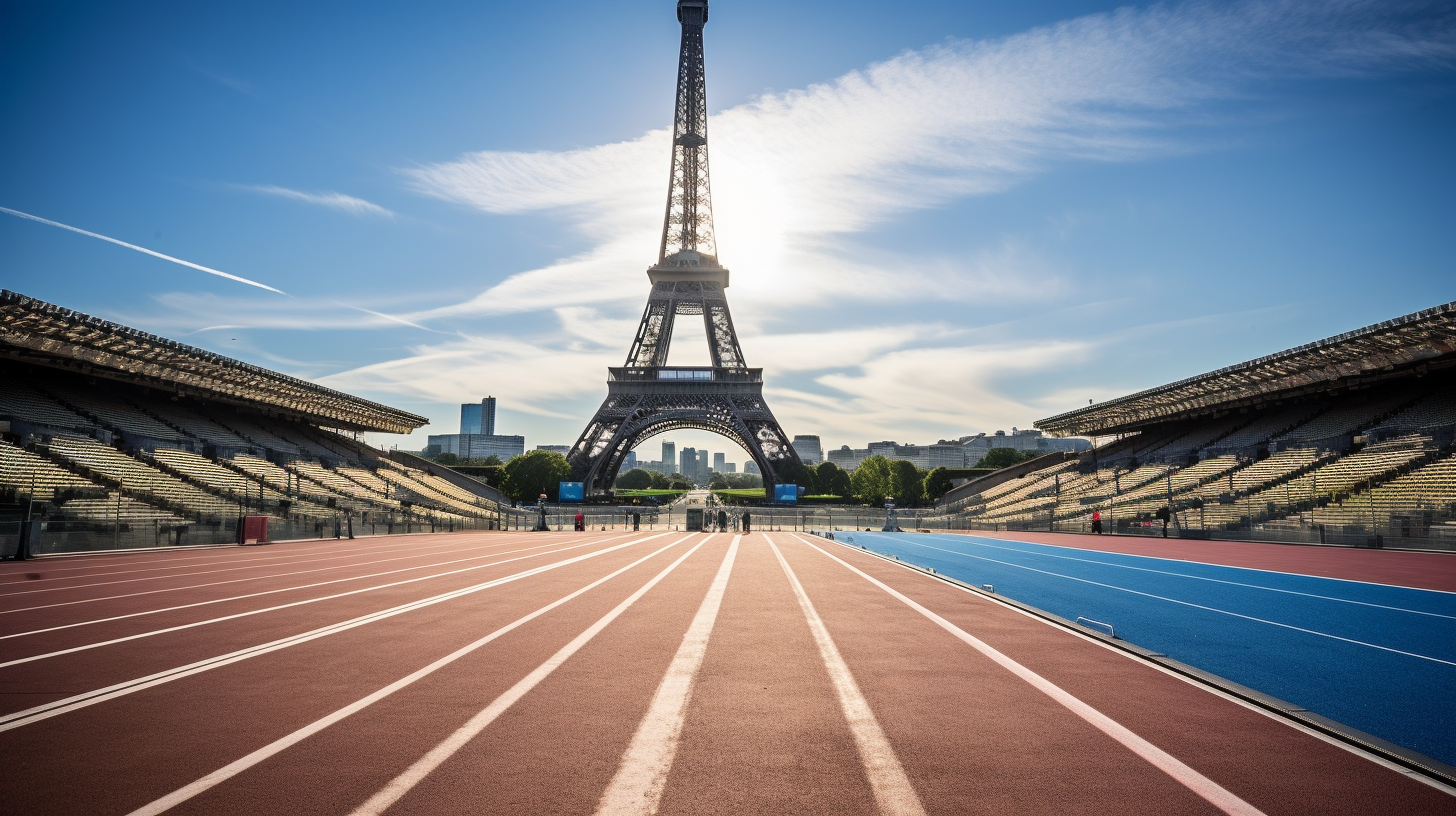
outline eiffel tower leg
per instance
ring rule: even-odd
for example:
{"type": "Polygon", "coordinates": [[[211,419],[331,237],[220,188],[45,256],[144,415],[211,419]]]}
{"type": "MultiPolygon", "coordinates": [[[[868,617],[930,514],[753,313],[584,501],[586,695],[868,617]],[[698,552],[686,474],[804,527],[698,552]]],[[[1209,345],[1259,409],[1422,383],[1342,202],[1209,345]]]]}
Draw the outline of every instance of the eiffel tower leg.
{"type": "Polygon", "coordinates": [[[644,382],[612,381],[612,390],[569,454],[574,480],[582,481],[588,494],[601,495],[609,492],[627,453],[649,437],[674,430],[695,429],[722,435],[744,448],[758,465],[769,496],[783,471],[800,462],[783,431],[761,398],[761,382],[667,382],[648,379],[644,382]]]}

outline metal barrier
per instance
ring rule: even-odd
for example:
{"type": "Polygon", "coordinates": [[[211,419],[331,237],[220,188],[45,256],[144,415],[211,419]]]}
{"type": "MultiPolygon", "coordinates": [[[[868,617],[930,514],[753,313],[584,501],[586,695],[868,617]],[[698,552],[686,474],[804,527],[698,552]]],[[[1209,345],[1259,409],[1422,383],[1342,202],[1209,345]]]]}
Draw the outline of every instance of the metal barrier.
{"type": "Polygon", "coordinates": [[[1080,616],[1076,618],[1076,624],[1089,628],[1104,627],[1108,635],[1113,638],[1117,638],[1115,630],[1111,624],[1080,616]]]}

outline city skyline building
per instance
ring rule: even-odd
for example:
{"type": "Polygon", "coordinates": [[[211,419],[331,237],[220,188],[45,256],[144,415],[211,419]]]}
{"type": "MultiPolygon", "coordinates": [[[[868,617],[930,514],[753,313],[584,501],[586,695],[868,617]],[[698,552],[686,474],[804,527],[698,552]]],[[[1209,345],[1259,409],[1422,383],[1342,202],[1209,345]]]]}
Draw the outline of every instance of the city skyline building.
{"type": "Polygon", "coordinates": [[[801,461],[807,465],[815,465],[823,461],[824,457],[820,437],[816,435],[795,435],[791,444],[801,461]]]}
{"type": "Polygon", "coordinates": [[[495,435],[496,401],[493,396],[487,396],[478,404],[461,404],[460,434],[495,435]]]}
{"type": "Polygon", "coordinates": [[[525,437],[518,435],[450,434],[428,436],[424,455],[433,457],[447,452],[463,459],[483,459],[494,455],[504,462],[515,456],[523,454],[525,450],[525,437]]]}

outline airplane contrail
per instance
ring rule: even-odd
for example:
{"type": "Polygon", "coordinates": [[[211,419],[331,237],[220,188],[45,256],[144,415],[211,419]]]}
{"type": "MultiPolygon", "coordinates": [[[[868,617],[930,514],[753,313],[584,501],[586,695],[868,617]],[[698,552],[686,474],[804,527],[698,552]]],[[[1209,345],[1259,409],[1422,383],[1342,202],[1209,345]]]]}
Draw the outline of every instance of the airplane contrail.
{"type": "Polygon", "coordinates": [[[22,218],[53,226],[112,243],[165,260],[235,281],[281,294],[288,294],[281,290],[265,284],[167,255],[113,238],[1,206],[0,211],[22,218]]]}

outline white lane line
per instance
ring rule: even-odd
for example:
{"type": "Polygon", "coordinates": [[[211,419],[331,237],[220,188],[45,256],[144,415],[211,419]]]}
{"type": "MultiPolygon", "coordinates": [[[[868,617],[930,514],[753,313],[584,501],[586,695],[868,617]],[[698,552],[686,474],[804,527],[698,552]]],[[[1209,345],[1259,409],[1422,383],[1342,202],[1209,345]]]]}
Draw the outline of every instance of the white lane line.
{"type": "Polygon", "coordinates": [[[355,628],[364,625],[529,577],[666,535],[661,533],[478,584],[394,607],[284,638],[87,692],[6,715],[0,716],[0,732],[5,731],[189,676],[355,628]]]}
{"type": "MultiPolygon", "coordinates": [[[[556,546],[555,544],[545,544],[540,546],[495,552],[379,572],[221,598],[54,626],[36,630],[0,635],[0,640],[4,640],[90,625],[269,595],[373,578],[410,571],[435,568],[460,563],[556,546]]],[[[291,576],[327,570],[340,570],[339,566],[292,572],[170,589],[135,593],[85,601],[77,601],[31,608],[40,609],[91,602],[95,600],[111,600],[225,584],[291,576]]],[[[352,564],[347,566],[365,566],[411,558],[407,557],[352,564]]]]}
{"type": "Polygon", "coordinates": [[[662,680],[648,709],[625,753],[613,778],[599,800],[595,813],[599,816],[652,816],[656,811],[678,747],[687,705],[697,672],[702,662],[738,550],[741,536],[735,535],[721,565],[662,680]]]}
{"type": "MultiPolygon", "coordinates": [[[[132,812],[129,816],[154,816],[180,804],[229,779],[431,674],[527,623],[628,571],[688,539],[689,534],[522,617],[398,680],[283,737],[193,782],[132,812]]],[[[596,632],[697,549],[696,545],[616,609],[594,627],[596,632]]],[[[585,642],[579,635],[572,643],[585,642]]]]}
{"type": "Polygon", "coordinates": [[[965,553],[959,553],[965,557],[989,562],[1077,582],[1119,591],[1193,608],[1216,613],[1343,642],[1455,667],[1456,662],[1328,633],[1209,606],[1064,574],[1007,561],[965,553]]]}
{"type": "MultiPolygon", "coordinates": [[[[1176,577],[1317,599],[1433,617],[1456,620],[1456,616],[1395,606],[1240,582],[1166,570],[1160,570],[1092,559],[1001,546],[972,541],[976,546],[1007,551],[1030,556],[1052,558],[1099,565],[1115,568],[1176,577]]],[[[971,557],[969,554],[952,549],[938,547],[907,539],[906,543],[925,548],[971,557]]],[[[1274,573],[1334,581],[1341,580],[1317,576],[1307,576],[1291,573],[1274,573]]],[[[1408,591],[1423,592],[1428,590],[1406,587],[1391,587],[1408,591]]],[[[1244,569],[1225,565],[1206,565],[1226,569],[1244,569]]],[[[1179,562],[1201,564],[1204,562],[1179,562]]]]}
{"type": "Polygon", "coordinates": [[[521,560],[546,556],[596,544],[592,542],[543,552],[534,553],[429,575],[412,578],[281,604],[129,635],[55,651],[0,662],[0,669],[12,666],[56,657],[189,629],[322,602],[380,590],[488,568],[521,560]]]}
{"type": "MultiPolygon", "coordinates": [[[[352,552],[318,558],[298,559],[280,563],[254,564],[193,572],[158,575],[84,584],[49,586],[18,592],[0,593],[0,598],[18,598],[22,596],[52,592],[61,592],[95,587],[163,580],[184,577],[250,570],[260,570],[278,566],[286,567],[302,563],[345,560],[357,557],[357,553],[352,552]]],[[[423,549],[425,555],[438,554],[438,550],[450,551],[448,546],[432,546],[423,549]]],[[[267,573],[238,580],[251,580],[264,579],[278,573],[267,573]]],[[[4,614],[38,607],[26,607],[0,612],[4,614]]],[[[497,547],[507,542],[496,544],[482,545],[486,548],[497,547]]],[[[177,588],[167,588],[159,591],[173,591],[177,588]]],[[[72,576],[80,578],[87,578],[92,576],[72,576]]]]}
{"type": "Polygon", "coordinates": [[[843,713],[848,723],[880,813],[886,816],[924,816],[925,810],[898,757],[824,624],[800,582],[781,552],[769,537],[765,536],[788,579],[815,640],[823,663],[832,681],[843,713]]]}
{"type": "Polygon", "coordinates": [[[352,812],[349,816],[376,816],[384,812],[475,737],[517,701],[534,688],[696,551],[707,541],[706,537],[640,588],[495,700],[352,812]]]}
{"type": "Polygon", "coordinates": [[[795,536],[799,540],[850,570],[918,612],[957,638],[1057,702],[1143,759],[1158,768],[1229,816],[1264,816],[1263,812],[1091,706],[896,590],[808,540],[795,536]]]}

